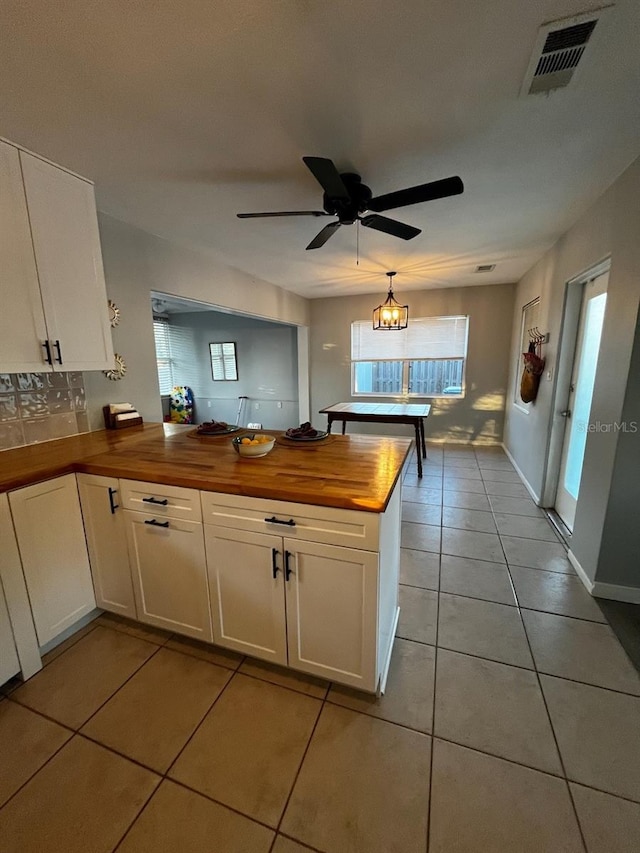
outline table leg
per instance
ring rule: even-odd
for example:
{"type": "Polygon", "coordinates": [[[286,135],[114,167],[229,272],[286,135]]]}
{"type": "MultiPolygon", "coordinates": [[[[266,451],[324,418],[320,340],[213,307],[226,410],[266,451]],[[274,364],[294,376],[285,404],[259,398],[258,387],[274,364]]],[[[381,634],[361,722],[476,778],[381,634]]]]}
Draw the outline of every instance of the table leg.
{"type": "Polygon", "coordinates": [[[420,419],[416,419],[415,424],[416,450],[418,475],[418,478],[422,478],[422,463],[421,440],[420,419]]]}
{"type": "Polygon", "coordinates": [[[342,422],[342,435],[344,435],[346,431],[346,420],[343,419],[342,422]]]}
{"type": "Polygon", "coordinates": [[[421,434],[422,454],[425,459],[427,458],[427,454],[425,438],[425,434],[424,419],[420,418],[419,420],[420,424],[421,434]]]}
{"type": "Polygon", "coordinates": [[[328,414],[328,433],[331,434],[332,430],[333,418],[331,414],[328,414]]]}

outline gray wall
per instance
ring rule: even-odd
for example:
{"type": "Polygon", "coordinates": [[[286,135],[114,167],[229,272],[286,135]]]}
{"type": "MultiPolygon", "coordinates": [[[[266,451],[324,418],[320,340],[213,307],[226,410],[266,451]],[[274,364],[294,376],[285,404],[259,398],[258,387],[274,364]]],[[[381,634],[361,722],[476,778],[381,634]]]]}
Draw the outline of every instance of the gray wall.
{"type": "MultiPolygon", "coordinates": [[[[462,399],[443,399],[411,398],[412,402],[432,402],[432,411],[427,424],[427,439],[436,440],[487,443],[498,443],[502,441],[504,412],[515,285],[504,284],[396,293],[398,301],[409,304],[411,317],[469,315],[468,357],[466,371],[466,396],[462,399]]],[[[320,425],[327,421],[317,414],[318,410],[335,402],[356,399],[351,397],[350,332],[352,321],[369,319],[373,309],[385,295],[381,292],[369,295],[311,300],[311,405],[312,421],[320,425]]],[[[350,424],[349,431],[411,435],[411,427],[376,425],[350,424]]],[[[383,400],[358,396],[358,400],[383,400]]]]}
{"type": "MultiPolygon", "coordinates": [[[[607,303],[591,411],[591,422],[620,422],[626,393],[640,297],[640,160],[637,160],[526,275],[517,287],[513,322],[510,386],[515,380],[514,367],[517,362],[521,307],[532,298],[541,297],[540,328],[550,332],[551,340],[545,351],[548,367],[554,370],[554,380],[541,382],[539,397],[527,416],[508,402],[505,429],[505,444],[535,493],[549,506],[553,496],[542,494],[552,426],[557,428],[562,401],[554,408],[554,394],[559,340],[566,283],[611,255],[607,303]]],[[[613,569],[610,560],[599,561],[610,491],[613,496],[626,488],[623,482],[614,482],[614,465],[620,434],[612,431],[588,433],[571,550],[589,579],[606,583],[613,571],[619,578],[621,569],[613,569]]]]}
{"type": "Polygon", "coordinates": [[[215,256],[191,250],[152,235],[106,215],[100,214],[99,223],[108,296],[117,304],[121,311],[120,324],[112,330],[115,350],[124,357],[128,369],[125,378],[116,382],[110,381],[100,372],[85,372],[85,384],[90,427],[97,430],[103,427],[102,406],[109,402],[129,401],[136,406],[146,421],[162,421],[162,416],[156,367],[150,296],[151,291],[192,299],[227,309],[241,311],[263,318],[296,325],[308,323],[308,301],[271,284],[253,279],[240,271],[223,265],[215,256]]]}
{"type": "Polygon", "coordinates": [[[196,423],[213,419],[236,423],[240,395],[249,396],[243,410],[242,423],[261,422],[265,429],[285,429],[298,423],[297,336],[295,327],[215,312],[196,312],[171,315],[171,326],[179,326],[192,333],[189,357],[179,364],[179,373],[175,380],[191,387],[194,392],[196,423]],[[238,381],[213,381],[209,356],[209,342],[236,341],[238,381]]]}

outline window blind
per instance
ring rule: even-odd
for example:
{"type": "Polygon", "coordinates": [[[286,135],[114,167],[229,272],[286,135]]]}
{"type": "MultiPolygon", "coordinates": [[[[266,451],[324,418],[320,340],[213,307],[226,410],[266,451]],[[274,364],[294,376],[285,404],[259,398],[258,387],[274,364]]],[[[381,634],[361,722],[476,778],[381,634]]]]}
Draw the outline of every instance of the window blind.
{"type": "Polygon", "coordinates": [[[170,327],[167,321],[154,320],[153,323],[158,375],[161,395],[167,395],[171,393],[173,386],[173,374],[171,356],[170,327]]]}
{"type": "Polygon", "coordinates": [[[468,316],[452,316],[409,319],[408,329],[388,331],[373,330],[371,321],[356,321],[352,322],[351,345],[351,361],[372,361],[464,358],[466,354],[468,323],[468,316]]]}

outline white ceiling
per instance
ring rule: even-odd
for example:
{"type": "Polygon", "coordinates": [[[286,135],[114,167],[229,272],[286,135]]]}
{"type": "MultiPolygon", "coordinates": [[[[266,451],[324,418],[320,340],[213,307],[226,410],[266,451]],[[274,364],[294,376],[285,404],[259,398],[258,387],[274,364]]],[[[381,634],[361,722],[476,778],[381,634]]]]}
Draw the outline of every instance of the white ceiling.
{"type": "Polygon", "coordinates": [[[577,86],[549,96],[518,97],[540,24],[603,5],[596,0],[377,0],[107,0],[1,0],[0,17],[0,134],[94,180],[101,210],[161,236],[215,251],[226,263],[308,297],[381,291],[386,288],[385,270],[397,269],[396,292],[420,288],[516,281],[640,152],[640,2],[619,0],[601,41],[587,61],[577,86]],[[321,208],[321,190],[300,159],[304,155],[331,157],[341,171],[358,170],[375,195],[459,173],[466,185],[465,194],[388,213],[424,230],[416,240],[406,242],[361,227],[360,264],[356,265],[356,226],[342,227],[323,249],[306,252],[304,246],[330,220],[307,218],[238,221],[235,212],[321,208]],[[472,271],[479,263],[497,263],[495,271],[482,277],[472,271]]]}

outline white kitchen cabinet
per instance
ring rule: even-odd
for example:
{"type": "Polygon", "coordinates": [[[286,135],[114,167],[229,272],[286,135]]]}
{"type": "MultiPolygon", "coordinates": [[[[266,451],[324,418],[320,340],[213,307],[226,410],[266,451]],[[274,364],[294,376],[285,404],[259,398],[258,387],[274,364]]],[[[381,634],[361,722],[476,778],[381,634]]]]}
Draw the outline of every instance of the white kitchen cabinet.
{"type": "Polygon", "coordinates": [[[198,522],[125,509],[125,522],[138,619],[149,624],[209,642],[213,640],[202,524],[198,522]]]}
{"type": "Polygon", "coordinates": [[[70,474],[10,492],[9,501],[21,560],[39,644],[43,646],[95,608],[95,599],[75,475],[70,474]]]}
{"type": "Polygon", "coordinates": [[[229,528],[207,524],[204,529],[210,592],[214,642],[233,650],[282,665],[287,665],[287,649],[282,537],[234,530],[229,528]]]}
{"type": "Polygon", "coordinates": [[[14,637],[2,584],[0,581],[0,686],[20,672],[20,666],[14,637]]]}
{"type": "Polygon", "coordinates": [[[0,370],[4,372],[38,372],[52,370],[44,361],[45,351],[41,345],[48,339],[34,254],[18,149],[0,140],[0,268],[2,277],[3,305],[0,311],[0,370]]]}
{"type": "Polygon", "coordinates": [[[399,563],[400,491],[397,487],[384,514],[371,513],[201,492],[215,643],[222,646],[370,692],[384,687],[398,614],[397,597],[399,563]]]}
{"type": "Polygon", "coordinates": [[[378,612],[378,553],[369,552],[308,542],[298,542],[285,538],[284,545],[287,628],[289,666],[302,671],[372,692],[377,689],[376,661],[378,612]]]}
{"type": "Polygon", "coordinates": [[[102,370],[113,367],[113,355],[93,184],[9,143],[0,141],[0,211],[2,230],[0,261],[10,289],[10,299],[5,300],[0,321],[0,370],[8,372],[102,370]]]}
{"type": "Polygon", "coordinates": [[[78,473],[77,479],[97,606],[104,609],[133,619],[137,618],[127,544],[123,510],[121,503],[119,479],[78,473]]]}

